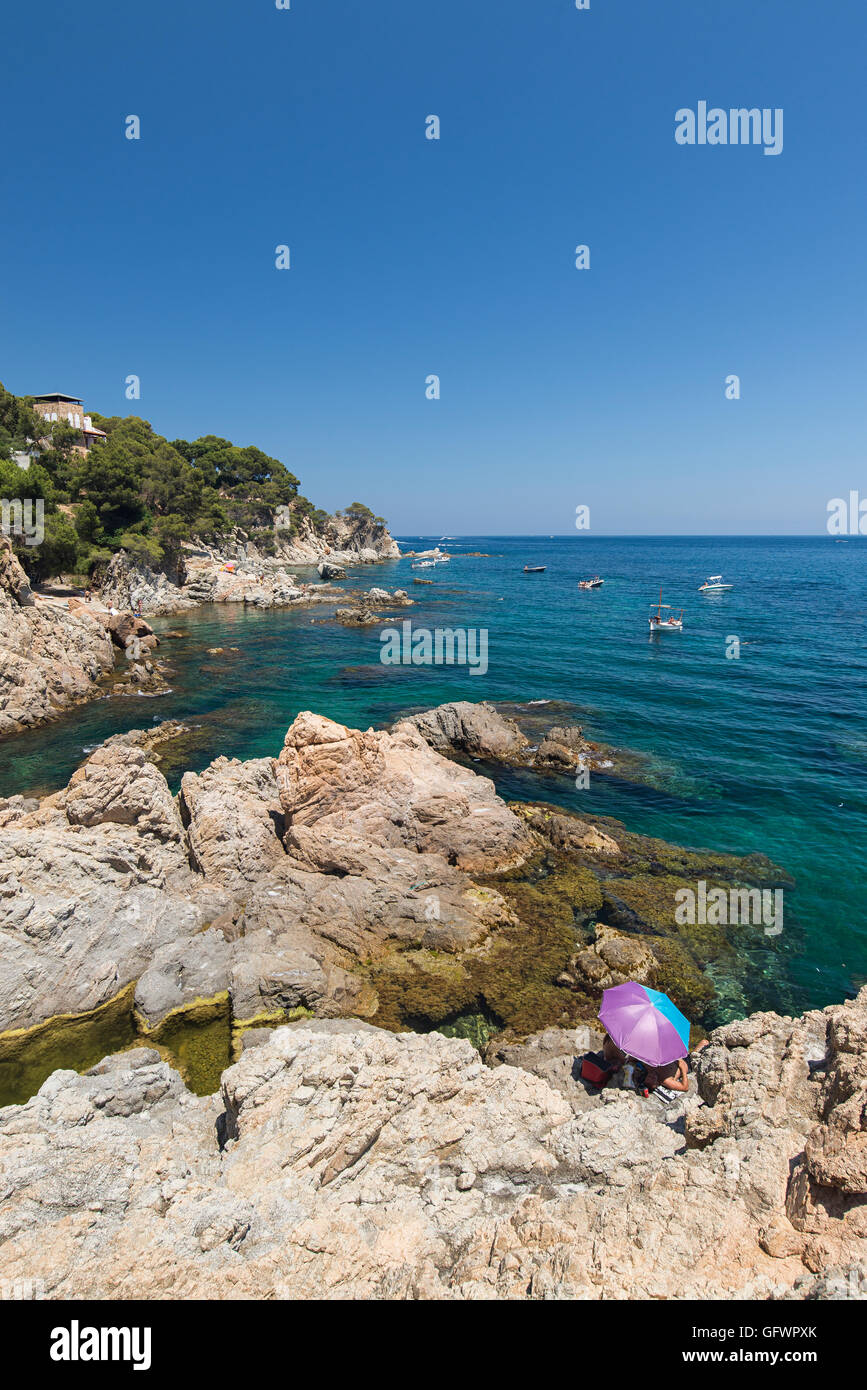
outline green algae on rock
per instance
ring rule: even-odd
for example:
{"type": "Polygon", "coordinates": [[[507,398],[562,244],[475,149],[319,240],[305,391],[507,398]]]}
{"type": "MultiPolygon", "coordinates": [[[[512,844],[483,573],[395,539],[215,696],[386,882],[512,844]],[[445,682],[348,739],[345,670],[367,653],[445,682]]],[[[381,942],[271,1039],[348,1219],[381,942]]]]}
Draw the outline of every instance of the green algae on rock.
{"type": "Polygon", "coordinates": [[[448,956],[425,950],[392,951],[369,964],[369,978],[378,996],[378,1008],[369,1017],[378,1025],[398,1030],[450,1029],[459,1018],[494,1019],[507,1036],[528,1035],[551,1025],[570,1026],[595,1021],[602,989],[643,972],[649,982],[668,993],[702,1034],[704,1025],[716,1022],[717,991],[707,966],[725,959],[728,973],[736,973],[744,928],[701,924],[685,927],[675,921],[676,893],[702,879],[719,887],[791,883],[787,874],[763,855],[738,856],[691,850],[630,832],[611,818],[594,818],[592,825],[577,816],[544,803],[518,803],[509,807],[549,843],[521,865],[505,872],[474,876],[477,883],[503,895],[517,921],[499,927],[472,949],[448,956]]]}
{"type": "Polygon", "coordinates": [[[221,1073],[231,1063],[228,999],[195,1002],[191,1007],[178,1009],[156,1029],[150,1031],[134,1010],[135,981],[131,983],[112,999],[85,1014],[56,1016],[27,1029],[11,1030],[0,1035],[0,1106],[25,1103],[55,1070],[87,1071],[104,1057],[140,1046],[143,1040],[160,1051],[167,1061],[181,1073],[191,1090],[198,1095],[208,1095],[218,1091],[221,1073]]]}
{"type": "MultiPolygon", "coordinates": [[[[787,877],[766,859],[689,850],[627,831],[618,820],[581,817],[540,802],[504,803],[490,781],[440,755],[409,720],[389,732],[352,730],[306,710],[293,721],[280,756],[241,762],[220,757],[200,774],[186,774],[177,802],[155,762],[187,728],[177,725],[109,741],[98,749],[65,789],[37,807],[7,805],[0,826],[0,872],[8,888],[3,936],[10,948],[1,996],[7,1029],[45,1019],[44,1032],[17,1036],[13,1052],[21,1060],[36,1037],[54,1066],[84,1067],[143,1038],[166,1050],[196,1090],[211,1093],[248,1032],[298,1019],[361,1017],[394,1031],[462,1028],[479,1037],[493,1027],[515,1036],[593,1021],[603,989],[630,977],[664,988],[695,1023],[706,1026],[729,1006],[718,994],[714,979],[737,975],[745,949],[762,950],[766,967],[783,959],[779,944],[740,928],[682,925],[674,909],[680,892],[698,884],[777,884],[787,877]],[[106,1011],[114,1031],[101,1032],[106,994],[134,980],[135,998],[106,1011]]],[[[481,723],[462,710],[463,739],[498,736],[495,714],[483,706],[481,723]]],[[[43,1080],[37,1047],[28,1079],[20,1076],[7,1094],[23,1095],[43,1080]]],[[[430,737],[450,732],[436,720],[430,737]]]]}
{"type": "Polygon", "coordinates": [[[209,1095],[219,1090],[221,1074],[232,1059],[231,1038],[231,1015],[228,991],[224,991],[212,997],[197,999],[173,1009],[157,1026],[151,1028],[136,1009],[133,1017],[138,1039],[156,1047],[168,1057],[196,1094],[209,1095]]]}
{"type": "Polygon", "coordinates": [[[0,1034],[0,1105],[22,1104],[36,1093],[44,1080],[54,1071],[60,1069],[84,1072],[106,1055],[125,1050],[136,1043],[136,1032],[131,1018],[135,984],[130,984],[114,998],[90,1012],[79,1015],[58,1015],[27,1029],[16,1029],[0,1034]]]}
{"type": "Polygon", "coordinates": [[[271,1030],[289,1023],[315,1018],[314,1012],[305,1006],[298,1006],[287,1010],[277,1009],[263,1012],[259,1015],[242,1020],[230,1018],[230,1047],[232,1060],[236,1061],[242,1053],[244,1035],[254,1030],[271,1030]]]}

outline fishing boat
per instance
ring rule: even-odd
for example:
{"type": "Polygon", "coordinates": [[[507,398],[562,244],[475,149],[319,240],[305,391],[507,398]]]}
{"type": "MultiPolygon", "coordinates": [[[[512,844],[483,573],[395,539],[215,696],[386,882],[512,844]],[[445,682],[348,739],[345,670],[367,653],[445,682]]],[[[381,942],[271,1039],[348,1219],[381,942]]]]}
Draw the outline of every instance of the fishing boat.
{"type": "Polygon", "coordinates": [[[594,589],[603,586],[604,580],[597,575],[591,579],[585,580],[580,580],[578,584],[579,589],[585,590],[594,589]]]}
{"type": "Polygon", "coordinates": [[[683,609],[680,610],[680,618],[675,617],[671,605],[664,605],[661,600],[662,591],[660,588],[660,598],[658,604],[654,606],[656,611],[651,613],[649,617],[650,632],[683,631],[683,609]],[[672,615],[664,618],[663,610],[672,615]]]}
{"type": "Polygon", "coordinates": [[[547,566],[532,566],[526,565],[522,568],[524,573],[540,573],[545,572],[547,566]]]}
{"type": "Polygon", "coordinates": [[[707,593],[720,592],[730,590],[733,586],[730,584],[722,582],[722,575],[715,575],[707,578],[699,588],[699,592],[707,593]]]}

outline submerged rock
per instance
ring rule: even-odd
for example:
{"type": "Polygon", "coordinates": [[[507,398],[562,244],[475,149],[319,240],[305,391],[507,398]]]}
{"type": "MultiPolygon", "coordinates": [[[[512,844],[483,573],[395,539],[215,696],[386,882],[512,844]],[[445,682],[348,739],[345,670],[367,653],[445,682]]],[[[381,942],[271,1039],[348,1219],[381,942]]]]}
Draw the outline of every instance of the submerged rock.
{"type": "Polygon", "coordinates": [[[364,627],[376,625],[381,622],[381,618],[376,616],[369,608],[360,607],[338,607],[335,611],[335,619],[344,626],[357,627],[364,627]]]}

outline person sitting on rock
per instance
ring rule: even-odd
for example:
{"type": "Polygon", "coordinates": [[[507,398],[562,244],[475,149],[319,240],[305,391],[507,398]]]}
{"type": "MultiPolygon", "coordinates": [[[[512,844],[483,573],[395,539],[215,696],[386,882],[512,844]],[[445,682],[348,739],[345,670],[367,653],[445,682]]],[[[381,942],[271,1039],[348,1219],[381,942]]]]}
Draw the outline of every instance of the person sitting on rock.
{"type": "MultiPolygon", "coordinates": [[[[647,1089],[664,1101],[669,1102],[676,1099],[678,1093],[686,1093],[689,1088],[688,1059],[681,1058],[665,1066],[647,1069],[644,1084],[647,1089]]],[[[702,1040],[694,1050],[693,1056],[708,1045],[707,1040],[702,1040]]]]}
{"type": "Polygon", "coordinates": [[[618,1070],[626,1064],[627,1056],[613,1041],[606,1032],[602,1046],[602,1052],[603,1056],[613,1071],[618,1070]]]}
{"type": "Polygon", "coordinates": [[[647,1090],[657,1095],[666,1102],[675,1100],[678,1093],[688,1092],[689,1082],[686,1061],[682,1058],[664,1066],[647,1069],[643,1084],[647,1090]]]}

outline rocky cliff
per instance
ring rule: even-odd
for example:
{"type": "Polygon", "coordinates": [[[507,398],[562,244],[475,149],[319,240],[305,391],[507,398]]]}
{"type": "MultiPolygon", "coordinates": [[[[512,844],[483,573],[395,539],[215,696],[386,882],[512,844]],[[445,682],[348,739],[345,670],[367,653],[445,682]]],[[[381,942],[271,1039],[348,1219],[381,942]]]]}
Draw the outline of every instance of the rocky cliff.
{"type": "Polygon", "coordinates": [[[371,521],[334,517],[319,532],[305,519],[298,525],[287,508],[276,510],[272,550],[266,553],[244,533],[236,530],[213,545],[195,540],[182,544],[180,560],[169,572],[158,571],[120,551],[110,560],[99,586],[103,603],[151,614],[166,614],[213,602],[246,603],[261,607],[291,606],[334,597],[309,583],[315,574],[301,581],[286,566],[319,567],[319,577],[342,577],[343,565],[361,565],[400,557],[399,548],[384,526],[371,521]]]}
{"type": "Polygon", "coordinates": [[[0,537],[0,735],[16,732],[44,722],[97,692],[99,680],[114,668],[114,649],[111,635],[97,619],[83,611],[74,613],[35,597],[7,538],[0,537]]]}
{"type": "Polygon", "coordinates": [[[373,563],[380,560],[400,558],[399,546],[383,523],[376,522],[373,518],[337,516],[330,517],[322,529],[316,531],[307,518],[293,526],[291,510],[287,508],[278,508],[275,515],[275,536],[279,558],[295,564],[316,563],[326,557],[338,563],[373,563]]]}
{"type": "Polygon", "coordinates": [[[161,664],[151,657],[160,643],[147,623],[127,610],[89,603],[78,597],[33,594],[25,574],[6,539],[0,537],[0,737],[50,721],[74,705],[110,693],[161,693],[166,689],[161,664]],[[115,658],[122,654],[126,658],[116,669],[115,658]]]}

